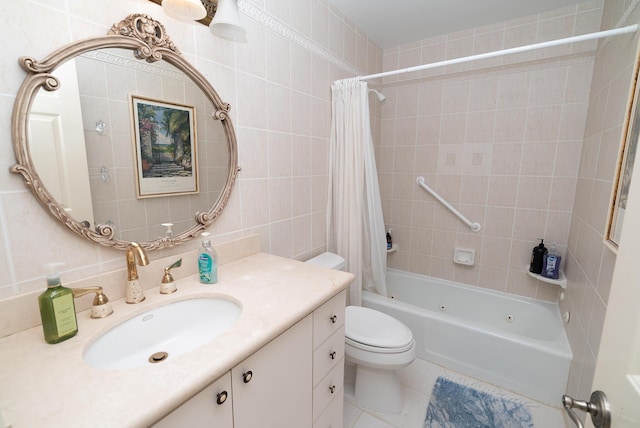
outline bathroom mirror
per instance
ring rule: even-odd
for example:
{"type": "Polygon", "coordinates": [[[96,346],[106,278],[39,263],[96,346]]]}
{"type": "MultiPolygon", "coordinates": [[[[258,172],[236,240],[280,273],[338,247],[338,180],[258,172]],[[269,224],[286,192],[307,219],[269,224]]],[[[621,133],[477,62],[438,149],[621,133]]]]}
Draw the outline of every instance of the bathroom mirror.
{"type": "Polygon", "coordinates": [[[639,97],[638,72],[640,65],[640,57],[636,57],[636,69],[634,85],[633,89],[634,93],[626,119],[627,126],[627,130],[618,159],[618,165],[615,182],[615,189],[610,209],[607,234],[608,241],[616,248],[619,244],[625,213],[630,182],[634,167],[634,163],[640,134],[640,109],[638,106],[639,97]]]}
{"type": "Polygon", "coordinates": [[[133,14],[111,28],[108,35],[75,42],[55,51],[41,61],[28,57],[20,57],[20,65],[28,73],[16,97],[12,121],[12,136],[17,163],[11,170],[22,175],[26,184],[47,211],[72,231],[95,243],[124,250],[130,241],[138,242],[147,249],[172,247],[197,236],[220,215],[230,196],[238,172],[236,136],[228,114],[230,106],[222,100],[204,76],[186,61],[167,34],[163,25],[147,15],[133,14]]]}

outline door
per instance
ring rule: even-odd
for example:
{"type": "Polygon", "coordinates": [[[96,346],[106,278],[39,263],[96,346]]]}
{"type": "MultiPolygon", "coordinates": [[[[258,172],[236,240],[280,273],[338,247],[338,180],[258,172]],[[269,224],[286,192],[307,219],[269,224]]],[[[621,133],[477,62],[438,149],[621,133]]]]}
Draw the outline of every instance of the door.
{"type": "MultiPolygon", "coordinates": [[[[605,321],[592,389],[604,391],[608,398],[612,412],[611,419],[613,428],[640,428],[640,171],[635,171],[631,180],[626,214],[615,267],[605,321]]],[[[589,417],[586,427],[594,427],[589,417]]],[[[636,154],[636,167],[640,160],[636,154]]],[[[576,397],[583,400],[590,397],[576,397]]]]}
{"type": "Polygon", "coordinates": [[[75,61],[70,61],[60,66],[54,73],[61,81],[59,90],[49,92],[42,89],[34,100],[29,117],[29,132],[30,152],[34,166],[47,189],[51,194],[73,218],[80,222],[86,221],[93,226],[94,220],[81,108],[75,61]]]}

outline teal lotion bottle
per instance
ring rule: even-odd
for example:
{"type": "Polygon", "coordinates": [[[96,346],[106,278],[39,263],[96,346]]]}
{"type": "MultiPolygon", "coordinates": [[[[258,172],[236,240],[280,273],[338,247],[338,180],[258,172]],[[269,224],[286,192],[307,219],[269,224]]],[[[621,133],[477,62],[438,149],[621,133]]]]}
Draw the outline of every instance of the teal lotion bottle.
{"type": "MultiPolygon", "coordinates": [[[[60,277],[58,273],[51,272],[47,277],[47,290],[42,293],[38,298],[44,336],[46,342],[53,344],[66,340],[76,335],[78,330],[74,299],[72,290],[61,285],[60,277]]],[[[48,266],[52,269],[61,264],[53,264],[48,266]]]]}
{"type": "Polygon", "coordinates": [[[204,232],[201,234],[203,237],[203,242],[198,254],[198,266],[200,282],[204,284],[214,284],[218,282],[217,271],[218,263],[216,251],[212,248],[208,232],[204,232]]]}

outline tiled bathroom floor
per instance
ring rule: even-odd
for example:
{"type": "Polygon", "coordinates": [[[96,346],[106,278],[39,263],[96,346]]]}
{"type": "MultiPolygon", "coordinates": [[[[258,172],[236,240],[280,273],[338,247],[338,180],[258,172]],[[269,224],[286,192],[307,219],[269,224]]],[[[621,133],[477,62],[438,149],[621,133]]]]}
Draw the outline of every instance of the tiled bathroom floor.
{"type": "MultiPolygon", "coordinates": [[[[485,384],[475,379],[469,378],[440,366],[422,360],[416,359],[411,365],[400,370],[399,374],[405,406],[401,414],[391,414],[377,413],[359,408],[353,403],[353,383],[355,368],[351,365],[347,365],[345,376],[344,428],[423,428],[426,411],[429,402],[431,390],[438,376],[445,374],[467,379],[475,384],[500,391],[498,387],[489,384],[485,384]]],[[[566,428],[561,410],[519,396],[509,391],[504,392],[531,403],[530,408],[535,428],[566,428]]]]}

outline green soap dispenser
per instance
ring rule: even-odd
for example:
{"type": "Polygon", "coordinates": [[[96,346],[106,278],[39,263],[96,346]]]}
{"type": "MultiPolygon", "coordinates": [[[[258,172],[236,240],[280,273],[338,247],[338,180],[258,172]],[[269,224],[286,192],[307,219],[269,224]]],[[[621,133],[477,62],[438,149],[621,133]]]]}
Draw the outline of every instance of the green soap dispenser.
{"type": "Polygon", "coordinates": [[[70,338],[76,335],[78,330],[74,299],[72,290],[61,285],[60,276],[54,269],[61,264],[50,264],[49,267],[51,272],[47,277],[47,290],[38,297],[39,304],[45,341],[52,344],[60,342],[70,338]]]}

